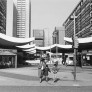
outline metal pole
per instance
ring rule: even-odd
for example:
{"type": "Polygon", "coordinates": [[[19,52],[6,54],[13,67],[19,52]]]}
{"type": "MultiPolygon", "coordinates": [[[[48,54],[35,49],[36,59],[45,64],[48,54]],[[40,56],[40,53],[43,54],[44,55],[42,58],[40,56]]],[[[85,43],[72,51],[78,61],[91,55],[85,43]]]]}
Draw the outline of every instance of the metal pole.
{"type": "Polygon", "coordinates": [[[57,57],[58,50],[57,45],[57,33],[56,35],[56,59],[57,57]]]}
{"type": "Polygon", "coordinates": [[[57,57],[58,50],[57,45],[57,35],[56,26],[55,28],[55,32],[56,44],[56,59],[57,57]]]}
{"type": "Polygon", "coordinates": [[[76,18],[74,13],[74,82],[76,79],[76,54],[75,41],[75,35],[76,37],[75,32],[75,18],[76,18]]]}

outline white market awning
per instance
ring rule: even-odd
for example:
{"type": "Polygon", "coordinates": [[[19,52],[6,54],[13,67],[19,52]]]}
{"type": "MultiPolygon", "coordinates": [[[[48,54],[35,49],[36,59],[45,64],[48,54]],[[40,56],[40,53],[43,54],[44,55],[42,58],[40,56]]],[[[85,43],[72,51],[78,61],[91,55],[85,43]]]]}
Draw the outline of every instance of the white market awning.
{"type": "Polygon", "coordinates": [[[32,50],[32,51],[25,52],[31,54],[37,53],[36,52],[36,50],[32,50]]]}
{"type": "Polygon", "coordinates": [[[22,50],[28,52],[35,50],[37,49],[35,48],[29,48],[31,49],[22,50]]]}
{"type": "Polygon", "coordinates": [[[36,45],[36,50],[41,51],[47,51],[56,52],[56,48],[59,50],[57,51],[62,53],[63,52],[67,52],[67,51],[72,49],[72,45],[65,45],[55,44],[50,46],[44,47],[37,47],[36,45]]]}
{"type": "MultiPolygon", "coordinates": [[[[92,43],[92,37],[88,37],[84,38],[78,38],[78,42],[81,43],[92,43]]],[[[64,37],[64,40],[68,42],[71,42],[72,44],[72,38],[64,37]]]]}
{"type": "MultiPolygon", "coordinates": [[[[78,49],[81,50],[87,50],[92,49],[92,37],[86,37],[84,38],[79,38],[77,39],[79,43],[78,49]]],[[[72,38],[64,37],[64,40],[70,43],[72,43],[72,38]]]]}
{"type": "Polygon", "coordinates": [[[27,49],[36,47],[35,46],[35,44],[28,44],[20,46],[15,46],[22,49],[27,49]]]}
{"type": "Polygon", "coordinates": [[[40,47],[36,46],[36,49],[39,50],[49,50],[50,48],[50,46],[44,47],[40,47]]]}
{"type": "Polygon", "coordinates": [[[30,38],[21,38],[11,37],[4,34],[0,33],[0,45],[3,46],[15,46],[24,45],[29,43],[33,41],[34,40],[36,39],[34,37],[30,38]]]}

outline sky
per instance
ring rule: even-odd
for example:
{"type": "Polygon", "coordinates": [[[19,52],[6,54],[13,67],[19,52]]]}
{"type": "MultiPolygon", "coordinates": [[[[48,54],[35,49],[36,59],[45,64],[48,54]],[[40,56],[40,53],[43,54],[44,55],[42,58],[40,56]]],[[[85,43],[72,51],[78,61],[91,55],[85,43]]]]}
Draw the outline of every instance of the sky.
{"type": "Polygon", "coordinates": [[[48,28],[48,29],[52,31],[50,32],[54,31],[55,26],[56,27],[62,27],[62,25],[68,17],[79,2],[81,0],[31,0],[31,24],[32,30],[35,29],[43,29],[48,28]]]}

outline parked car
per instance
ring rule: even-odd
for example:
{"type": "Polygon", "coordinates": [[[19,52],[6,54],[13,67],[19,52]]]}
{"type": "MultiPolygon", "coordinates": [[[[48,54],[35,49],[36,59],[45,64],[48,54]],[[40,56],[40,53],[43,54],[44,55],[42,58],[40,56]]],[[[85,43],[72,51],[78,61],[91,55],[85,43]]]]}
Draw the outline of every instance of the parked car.
{"type": "Polygon", "coordinates": [[[73,57],[67,57],[66,61],[66,65],[74,65],[73,61],[73,57]]]}

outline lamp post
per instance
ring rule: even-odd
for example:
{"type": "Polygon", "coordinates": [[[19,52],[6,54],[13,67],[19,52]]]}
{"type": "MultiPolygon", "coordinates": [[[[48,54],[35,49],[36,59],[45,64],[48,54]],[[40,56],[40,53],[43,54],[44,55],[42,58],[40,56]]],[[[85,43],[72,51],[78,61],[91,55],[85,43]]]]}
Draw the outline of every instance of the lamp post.
{"type": "Polygon", "coordinates": [[[76,80],[76,54],[75,41],[75,35],[76,37],[75,32],[75,21],[76,17],[74,13],[74,80],[76,80]]]}
{"type": "Polygon", "coordinates": [[[77,53],[78,43],[77,37],[75,31],[76,27],[75,29],[75,21],[77,17],[76,15],[75,17],[75,12],[73,16],[74,24],[74,81],[76,81],[76,57],[77,53]]]}
{"type": "Polygon", "coordinates": [[[77,42],[76,39],[75,26],[75,21],[77,17],[77,15],[76,17],[74,12],[72,20],[73,18],[74,21],[74,34],[73,38],[74,42],[74,81],[76,81],[76,55],[78,45],[77,47],[76,45],[77,42]]]}

